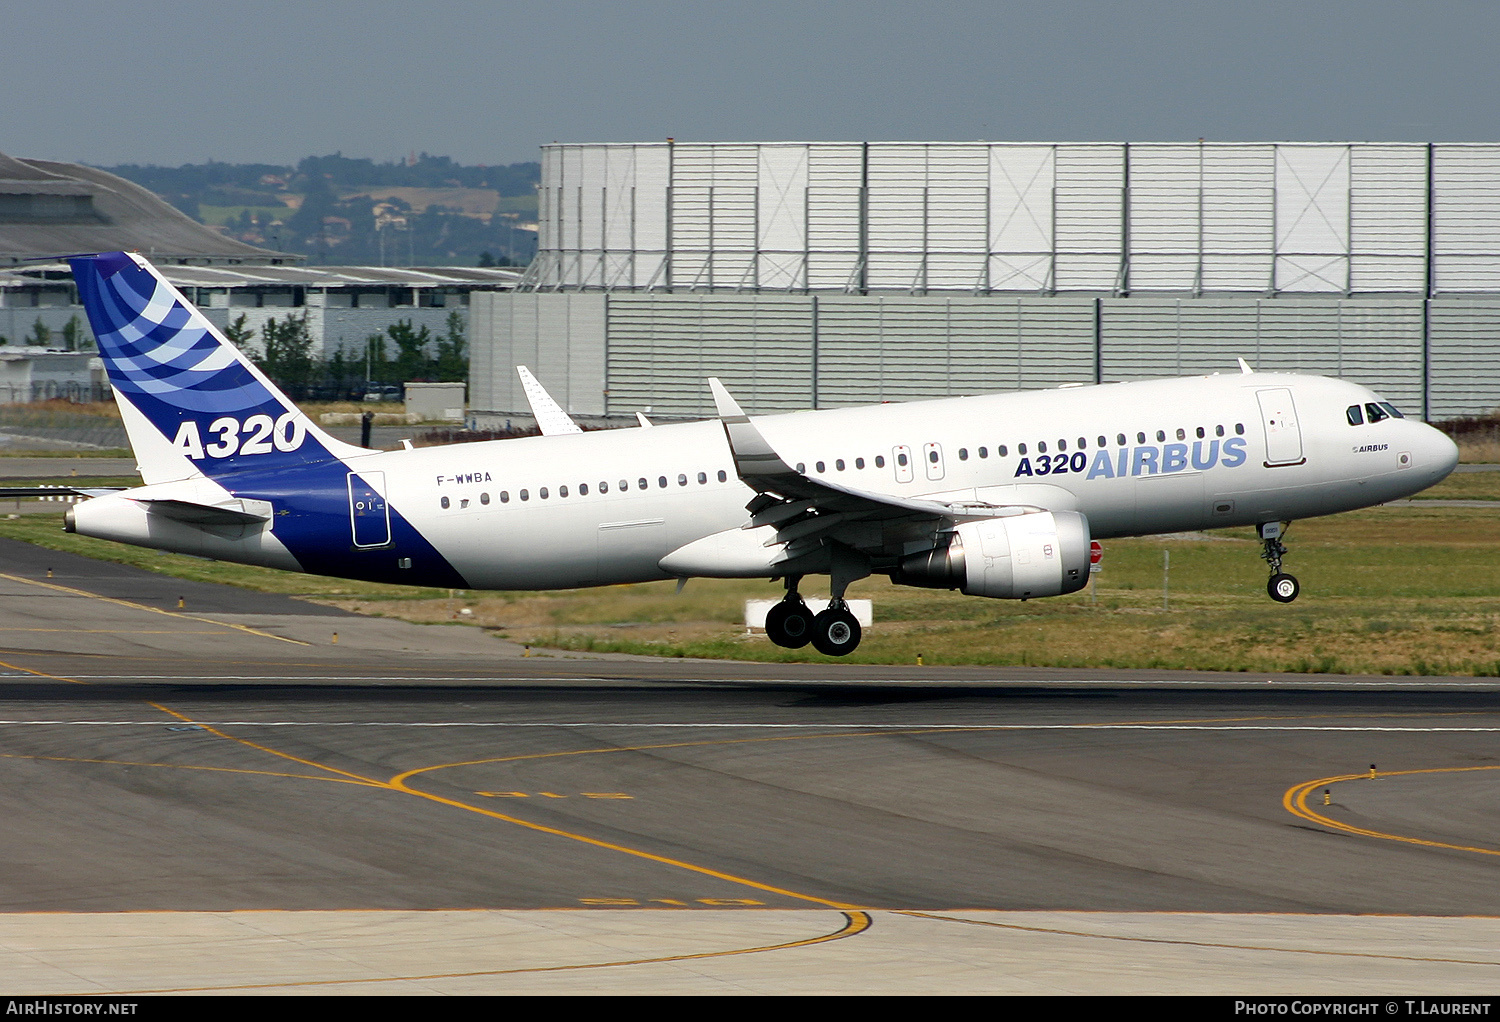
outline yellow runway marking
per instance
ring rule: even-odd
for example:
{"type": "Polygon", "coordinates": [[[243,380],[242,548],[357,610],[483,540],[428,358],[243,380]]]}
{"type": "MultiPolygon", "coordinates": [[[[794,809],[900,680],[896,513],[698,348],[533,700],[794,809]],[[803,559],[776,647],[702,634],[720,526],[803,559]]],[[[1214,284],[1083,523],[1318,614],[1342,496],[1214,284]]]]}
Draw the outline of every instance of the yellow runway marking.
{"type": "Polygon", "coordinates": [[[74,588],[0,572],[0,578],[16,582],[53,590],[70,595],[96,600],[129,608],[163,615],[175,618],[191,620],[206,623],[284,642],[307,646],[307,642],[283,637],[242,625],[217,621],[173,611],[168,611],[131,601],[103,596],[74,588]]]}
{"type": "Polygon", "coordinates": [[[820,936],[775,944],[720,951],[580,964],[389,977],[385,976],[353,979],[319,980],[253,984],[112,991],[110,995],[184,993],[241,990],[314,987],[371,983],[410,982],[573,971],[701,960],[807,947],[854,936],[869,929],[873,921],[867,912],[860,910],[843,911],[844,924],[840,929],[820,936]]]}
{"type": "Polygon", "coordinates": [[[164,705],[152,702],[152,706],[185,722],[197,724],[206,731],[233,742],[316,769],[326,770],[339,775],[450,807],[460,809],[541,833],[564,838],[599,848],[686,870],[716,879],[797,900],[806,901],[842,910],[853,910],[854,906],[788,890],[690,863],[533,822],[410,787],[404,783],[404,779],[422,770],[405,772],[385,782],[282,752],[257,743],[230,735],[211,726],[202,724],[164,705]]]}
{"type": "Polygon", "coordinates": [[[1488,966],[1500,966],[1500,960],[1474,960],[1396,955],[1371,952],[1333,951],[1320,949],[1210,942],[1160,937],[1102,933],[1025,925],[898,909],[895,914],[913,917],[1024,932],[1128,942],[1182,946],[1241,951],[1259,951],[1339,957],[1488,966]]]}
{"type": "MultiPolygon", "coordinates": [[[[1467,846],[1388,833],[1358,827],[1338,821],[1320,813],[1308,806],[1307,799],[1316,789],[1354,780],[1371,780],[1368,772],[1319,779],[1298,784],[1287,790],[1283,797],[1283,806],[1289,812],[1304,819],[1347,833],[1418,845],[1491,855],[1500,855],[1500,850],[1485,847],[1467,846]]],[[[1399,771],[1378,772],[1378,778],[1437,773],[1456,773],[1497,770],[1500,766],[1484,766],[1422,769],[1399,771]]]]}

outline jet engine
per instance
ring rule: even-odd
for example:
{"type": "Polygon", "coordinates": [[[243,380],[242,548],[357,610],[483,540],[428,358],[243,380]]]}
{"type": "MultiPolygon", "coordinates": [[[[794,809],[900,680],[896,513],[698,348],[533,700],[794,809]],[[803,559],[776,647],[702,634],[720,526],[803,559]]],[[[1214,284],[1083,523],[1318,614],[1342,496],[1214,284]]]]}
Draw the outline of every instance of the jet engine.
{"type": "Polygon", "coordinates": [[[937,588],[957,588],[967,595],[1007,599],[1025,599],[1077,592],[1088,583],[1090,562],[1090,533],[1087,518],[1079,512],[1038,512],[963,523],[947,534],[945,542],[929,551],[904,557],[890,579],[899,584],[937,588]]]}

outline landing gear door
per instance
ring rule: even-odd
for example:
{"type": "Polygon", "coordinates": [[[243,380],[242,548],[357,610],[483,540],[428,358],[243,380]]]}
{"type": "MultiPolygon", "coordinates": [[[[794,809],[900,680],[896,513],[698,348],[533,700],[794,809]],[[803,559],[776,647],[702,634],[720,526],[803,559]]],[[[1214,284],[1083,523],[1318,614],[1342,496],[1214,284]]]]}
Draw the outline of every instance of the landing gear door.
{"type": "Polygon", "coordinates": [[[1266,467],[1301,464],[1305,461],[1299,425],[1291,391],[1285,388],[1259,390],[1257,394],[1266,440],[1266,467]]]}
{"type": "Polygon", "coordinates": [[[368,472],[360,474],[349,473],[347,477],[353,544],[357,548],[370,548],[388,546],[391,541],[389,510],[385,494],[385,480],[383,472],[368,472]]]}

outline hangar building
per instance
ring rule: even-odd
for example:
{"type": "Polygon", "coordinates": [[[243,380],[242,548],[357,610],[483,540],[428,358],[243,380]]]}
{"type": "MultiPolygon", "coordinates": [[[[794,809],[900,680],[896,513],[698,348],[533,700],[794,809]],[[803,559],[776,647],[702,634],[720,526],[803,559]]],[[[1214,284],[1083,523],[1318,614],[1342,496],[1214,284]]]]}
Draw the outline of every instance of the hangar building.
{"type": "Polygon", "coordinates": [[[1408,411],[1433,420],[1482,413],[1500,406],[1500,144],[1345,143],[1045,144],[1015,143],[672,143],[543,146],[539,254],[516,291],[473,294],[471,404],[481,418],[525,411],[513,365],[528,364],[564,406],[581,417],[617,418],[648,407],[665,417],[712,414],[704,376],[718,374],[750,410],[760,412],[1234,370],[1237,356],[1260,368],[1343,376],[1373,386],[1408,411]]]}

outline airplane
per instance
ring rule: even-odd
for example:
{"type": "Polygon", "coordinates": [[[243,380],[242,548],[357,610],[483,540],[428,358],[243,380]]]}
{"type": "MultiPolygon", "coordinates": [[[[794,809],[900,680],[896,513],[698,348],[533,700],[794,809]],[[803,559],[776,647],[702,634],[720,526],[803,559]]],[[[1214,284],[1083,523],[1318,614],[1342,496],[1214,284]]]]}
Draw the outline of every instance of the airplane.
{"type": "Polygon", "coordinates": [[[224,560],[339,577],[455,589],[554,589],[699,577],[780,579],[786,593],[766,617],[772,642],[840,657],[856,650],[862,629],[844,600],[850,584],[879,572],[898,584],[958,590],[971,596],[1022,600],[1077,592],[1088,582],[1091,547],[1098,539],[1253,525],[1270,569],[1268,593],[1282,603],[1297,598],[1300,583],[1282,570],[1284,528],[1294,520],[1368,507],[1421,491],[1449,475],[1459,458],[1454,442],[1359,384],[1318,376],[1240,370],[1223,374],[750,416],[716,377],[708,380],[718,415],[707,420],[582,432],[533,379],[526,385],[535,406],[558,411],[541,437],[383,451],[351,446],[324,433],[140,255],[114,252],[70,259],[144,484],[82,501],[67,511],[65,528],[82,535],[224,560]],[[799,588],[808,575],[829,575],[831,604],[814,616],[799,588]]]}

